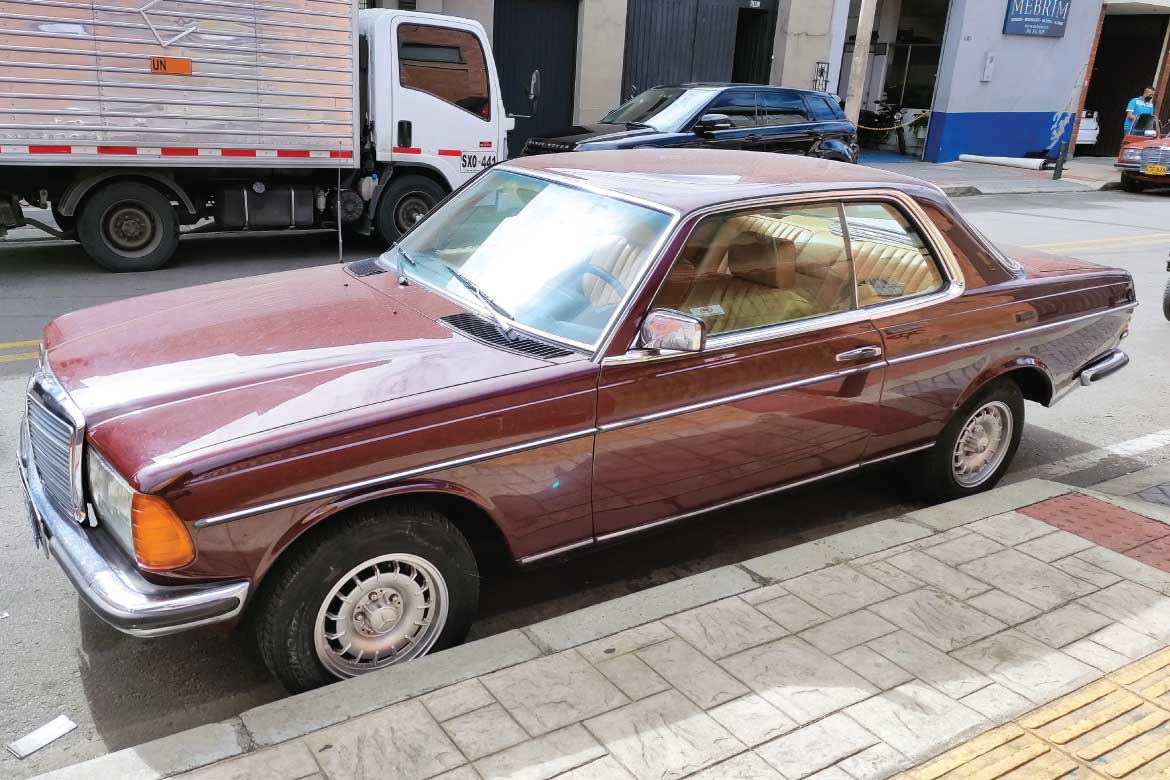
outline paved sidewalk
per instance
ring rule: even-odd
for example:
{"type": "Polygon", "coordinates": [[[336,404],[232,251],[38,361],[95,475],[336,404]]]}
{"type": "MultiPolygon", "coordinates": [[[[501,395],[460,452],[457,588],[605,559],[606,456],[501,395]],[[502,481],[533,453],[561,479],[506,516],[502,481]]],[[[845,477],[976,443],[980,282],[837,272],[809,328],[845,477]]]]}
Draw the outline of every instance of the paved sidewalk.
{"type": "Polygon", "coordinates": [[[975,195],[1080,192],[1119,188],[1119,175],[1113,167],[1113,158],[1086,158],[1073,159],[1066,166],[1062,180],[1054,180],[1052,170],[1036,171],[982,163],[957,162],[936,164],[923,162],[875,163],[872,167],[926,180],[937,185],[952,197],[975,195]]]}
{"type": "MultiPolygon", "coordinates": [[[[42,776],[56,780],[106,777],[151,780],[203,767],[182,777],[192,780],[300,780],[552,778],[818,780],[875,780],[904,772],[910,780],[1078,776],[1154,777],[1170,765],[1170,653],[1132,665],[1170,643],[1170,509],[1138,500],[1034,480],[853,530],[686,579],[422,659],[412,664],[259,707],[230,722],[214,724],[42,776]]],[[[1118,490],[1146,488],[1131,476],[1118,490]]]]}

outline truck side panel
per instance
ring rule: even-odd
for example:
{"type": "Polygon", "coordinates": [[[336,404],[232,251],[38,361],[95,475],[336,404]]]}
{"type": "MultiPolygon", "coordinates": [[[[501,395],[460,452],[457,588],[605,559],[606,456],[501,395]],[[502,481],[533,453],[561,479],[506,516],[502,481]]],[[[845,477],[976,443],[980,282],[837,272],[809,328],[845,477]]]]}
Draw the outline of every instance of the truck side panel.
{"type": "Polygon", "coordinates": [[[106,0],[102,3],[46,4],[31,0],[0,0],[0,165],[197,165],[219,167],[351,167],[357,164],[359,110],[357,76],[357,0],[106,0]]]}

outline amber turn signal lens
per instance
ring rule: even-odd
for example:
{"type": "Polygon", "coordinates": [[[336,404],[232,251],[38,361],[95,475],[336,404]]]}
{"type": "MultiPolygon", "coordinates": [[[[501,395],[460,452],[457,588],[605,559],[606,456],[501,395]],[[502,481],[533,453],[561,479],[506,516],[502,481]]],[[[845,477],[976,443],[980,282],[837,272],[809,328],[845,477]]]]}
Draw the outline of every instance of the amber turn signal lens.
{"type": "Polygon", "coordinates": [[[195,557],[193,543],[184,524],[165,501],[159,497],[136,493],[132,501],[132,534],[135,556],[141,568],[152,571],[165,571],[175,569],[190,563],[195,557]]]}

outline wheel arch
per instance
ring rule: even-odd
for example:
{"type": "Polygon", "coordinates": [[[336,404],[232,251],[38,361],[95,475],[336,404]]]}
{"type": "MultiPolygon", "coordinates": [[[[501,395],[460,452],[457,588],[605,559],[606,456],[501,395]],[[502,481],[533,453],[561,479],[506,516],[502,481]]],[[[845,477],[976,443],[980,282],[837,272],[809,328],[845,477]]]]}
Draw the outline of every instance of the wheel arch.
{"type": "Polygon", "coordinates": [[[445,194],[450,194],[454,189],[453,185],[442,172],[433,166],[423,163],[396,163],[385,168],[382,176],[371,197],[369,207],[369,214],[373,215],[377,213],[383,194],[395,179],[407,175],[421,175],[430,179],[442,188],[445,194]]]}
{"type": "Polygon", "coordinates": [[[967,388],[956,401],[954,408],[958,409],[991,382],[1008,377],[1018,385],[1025,400],[1032,401],[1047,407],[1053,403],[1056,390],[1051,372],[1045,364],[1037,358],[1029,356],[1020,356],[983,371],[967,388]]]}
{"type": "Polygon", "coordinates": [[[99,186],[118,181],[136,181],[152,186],[162,194],[178,201],[189,216],[197,216],[197,210],[191,198],[182,187],[168,175],[147,170],[131,169],[113,169],[90,174],[75,181],[66,188],[60,200],[59,210],[65,216],[74,216],[78,207],[85,198],[99,186]]]}

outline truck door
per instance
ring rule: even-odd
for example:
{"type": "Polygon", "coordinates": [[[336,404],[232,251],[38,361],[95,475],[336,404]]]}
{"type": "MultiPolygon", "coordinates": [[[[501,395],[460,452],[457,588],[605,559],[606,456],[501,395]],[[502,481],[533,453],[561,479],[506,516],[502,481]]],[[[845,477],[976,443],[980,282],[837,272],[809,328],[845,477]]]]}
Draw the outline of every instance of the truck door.
{"type": "Polygon", "coordinates": [[[394,140],[391,157],[394,162],[423,164],[441,172],[453,189],[481,170],[495,163],[500,153],[502,111],[497,77],[489,46],[480,28],[445,17],[435,21],[412,15],[398,18],[395,26],[394,69],[392,112],[394,140]]]}

